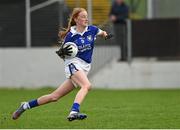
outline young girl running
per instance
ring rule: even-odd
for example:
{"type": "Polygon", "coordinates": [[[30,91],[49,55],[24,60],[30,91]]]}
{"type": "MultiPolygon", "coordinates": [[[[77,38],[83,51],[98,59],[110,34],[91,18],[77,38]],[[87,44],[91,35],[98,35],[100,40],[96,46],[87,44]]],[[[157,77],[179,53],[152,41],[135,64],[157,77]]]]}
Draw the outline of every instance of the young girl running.
{"type": "MultiPolygon", "coordinates": [[[[52,102],[57,101],[64,96],[70,92],[78,85],[80,89],[77,93],[75,98],[71,109],[69,114],[67,118],[69,121],[86,119],[87,115],[86,114],[80,113],[80,105],[83,101],[87,94],[91,88],[91,84],[88,78],[87,77],[88,72],[89,72],[91,67],[92,55],[94,46],[94,42],[96,38],[96,36],[101,36],[107,39],[111,38],[112,36],[111,34],[107,34],[106,31],[104,31],[95,26],[91,25],[88,25],[88,16],[87,11],[83,8],[74,8],[74,9],[70,17],[70,18],[67,29],[64,31],[59,32],[59,36],[62,40],[63,39],[65,45],[68,42],[72,42],[76,44],[78,48],[78,52],[75,58],[69,59],[64,59],[65,67],[65,74],[67,79],[53,92],[49,94],[40,97],[34,100],[29,101],[27,102],[23,102],[17,110],[13,113],[12,117],[14,120],[19,118],[22,113],[29,109],[46,104],[52,102]]],[[[70,49],[72,49],[68,46],[65,48],[61,47],[56,53],[62,58],[71,53],[70,49]]]]}

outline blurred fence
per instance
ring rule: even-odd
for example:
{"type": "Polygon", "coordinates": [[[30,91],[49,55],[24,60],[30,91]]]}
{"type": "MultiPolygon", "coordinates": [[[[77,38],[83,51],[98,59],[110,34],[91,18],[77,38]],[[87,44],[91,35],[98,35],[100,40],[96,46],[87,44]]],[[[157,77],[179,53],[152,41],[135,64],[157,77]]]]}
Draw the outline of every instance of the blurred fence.
{"type": "Polygon", "coordinates": [[[176,18],[172,19],[156,19],[146,20],[132,20],[132,56],[135,57],[157,57],[158,59],[162,59],[169,60],[174,59],[179,60],[180,58],[180,19],[176,18]]]}
{"type": "MultiPolygon", "coordinates": [[[[104,28],[103,25],[107,24],[109,11],[113,0],[12,0],[1,0],[0,3],[0,47],[25,47],[27,43],[26,39],[27,39],[26,35],[27,31],[26,26],[27,21],[25,16],[27,12],[26,7],[26,1],[30,1],[30,8],[34,8],[35,6],[40,5],[38,9],[31,11],[30,18],[30,24],[31,46],[52,46],[56,45],[57,39],[58,39],[57,34],[60,28],[67,26],[68,20],[69,15],[74,7],[82,7],[86,8],[89,14],[89,19],[91,23],[104,28]],[[41,7],[42,3],[51,3],[49,4],[45,4],[41,7]]],[[[152,18],[176,18],[180,17],[180,10],[179,6],[180,2],[179,0],[136,0],[125,0],[130,8],[130,19],[142,19],[147,18],[148,13],[152,15],[151,19],[152,18]],[[150,7],[150,10],[146,9],[150,7]]],[[[112,28],[107,30],[112,31],[112,28]]]]}
{"type": "Polygon", "coordinates": [[[179,18],[180,16],[180,7],[179,9],[180,1],[178,0],[153,0],[153,14],[154,18],[179,18]]]}
{"type": "Polygon", "coordinates": [[[6,0],[2,0],[1,2],[0,0],[0,47],[20,47],[25,46],[25,6],[23,0],[19,1],[21,0],[9,1],[11,0],[4,1],[6,0]]]}
{"type": "MultiPolygon", "coordinates": [[[[58,34],[59,29],[67,26],[68,20],[69,15],[74,7],[82,7],[86,8],[89,13],[90,17],[90,22],[107,31],[113,33],[114,31],[112,24],[108,22],[108,17],[109,11],[113,0],[48,0],[0,0],[0,47],[26,47],[28,41],[26,36],[28,35],[27,33],[29,32],[31,44],[27,46],[37,47],[52,46],[57,46],[58,34]],[[26,9],[26,1],[30,1],[30,30],[26,29],[27,23],[26,14],[28,13],[26,9]],[[38,8],[33,8],[38,6],[38,8]]],[[[132,49],[129,49],[134,56],[159,56],[159,53],[169,56],[175,56],[173,55],[168,55],[169,51],[161,53],[161,49],[165,47],[171,51],[175,53],[179,47],[179,22],[166,22],[166,26],[164,23],[168,20],[157,20],[153,22],[148,20],[141,20],[147,17],[147,3],[151,3],[153,8],[149,11],[153,11],[153,17],[159,18],[164,17],[179,17],[179,13],[180,9],[178,5],[179,0],[170,0],[172,1],[164,0],[144,0],[146,1],[138,0],[125,0],[128,4],[130,8],[133,28],[127,31],[129,34],[132,33],[132,39],[127,39],[127,41],[132,41],[132,49]],[[147,30],[149,25],[153,28],[148,28],[155,30],[160,33],[155,35],[147,30]],[[170,34],[168,39],[168,36],[163,38],[161,34],[165,34],[164,29],[166,28],[167,35],[170,34]],[[156,37],[157,38],[150,38],[154,40],[147,39],[150,37],[156,37]],[[173,10],[169,9],[173,4],[173,10]],[[135,33],[137,32],[141,33],[139,36],[135,33]],[[168,40],[171,44],[165,44],[168,40]],[[150,55],[147,52],[154,53],[150,55]],[[149,50],[157,50],[158,52],[153,51],[149,50]],[[144,37],[140,37],[142,33],[144,37]],[[157,46],[150,46],[155,44],[157,46]],[[151,24],[157,25],[156,27],[151,24]],[[143,11],[143,14],[139,13],[143,11]],[[159,10],[162,8],[164,10],[159,10]],[[172,40],[170,41],[170,37],[172,40]],[[153,2],[146,2],[151,1],[153,2]]],[[[100,46],[103,45],[107,46],[112,45],[119,46],[119,41],[114,41],[109,44],[102,40],[97,40],[96,45],[100,46]]],[[[122,35],[118,36],[122,39],[122,35]]],[[[126,40],[126,35],[124,35],[126,40]]]]}
{"type": "Polygon", "coordinates": [[[111,3],[109,0],[98,0],[100,1],[93,0],[88,2],[88,0],[13,0],[15,1],[7,0],[2,0],[0,3],[0,47],[21,47],[30,46],[34,47],[47,46],[52,46],[56,45],[58,38],[57,34],[58,34],[59,29],[67,26],[69,16],[71,12],[74,7],[82,7],[86,8],[89,13],[90,17],[89,21],[97,26],[104,23],[108,20],[108,14],[110,9],[111,3]],[[27,1],[31,2],[29,8],[27,1]],[[32,43],[26,43],[30,41],[32,43]]]}

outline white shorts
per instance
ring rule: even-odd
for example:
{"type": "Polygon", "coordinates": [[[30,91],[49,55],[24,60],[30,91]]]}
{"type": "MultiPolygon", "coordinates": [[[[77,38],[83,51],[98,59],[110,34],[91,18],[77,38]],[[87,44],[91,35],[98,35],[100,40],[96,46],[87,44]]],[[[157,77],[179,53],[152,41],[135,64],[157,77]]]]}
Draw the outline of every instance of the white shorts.
{"type": "Polygon", "coordinates": [[[65,72],[66,78],[70,78],[75,72],[79,70],[83,70],[85,73],[87,75],[91,68],[91,64],[90,64],[79,58],[76,57],[72,59],[65,59],[65,72]]]}

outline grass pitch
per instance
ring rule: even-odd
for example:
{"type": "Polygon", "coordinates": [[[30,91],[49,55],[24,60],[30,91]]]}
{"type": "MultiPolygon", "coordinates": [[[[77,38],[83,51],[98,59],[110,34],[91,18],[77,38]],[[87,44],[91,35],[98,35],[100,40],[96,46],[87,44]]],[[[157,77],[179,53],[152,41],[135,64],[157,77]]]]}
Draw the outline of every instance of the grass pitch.
{"type": "Polygon", "coordinates": [[[77,91],[76,90],[59,100],[58,102],[49,104],[28,110],[17,120],[12,120],[11,115],[13,112],[19,105],[21,101],[26,101],[37,98],[42,95],[47,94],[54,90],[51,88],[46,88],[42,89],[29,90],[25,89],[0,89],[0,128],[16,129],[20,128],[27,129],[41,128],[48,129],[52,128],[57,129],[91,129],[95,128],[102,129],[104,128],[109,129],[123,128],[124,129],[132,128],[136,129],[145,128],[180,128],[180,90],[95,90],[97,89],[91,91],[81,106],[81,112],[87,113],[88,117],[86,120],[78,121],[68,122],[66,118],[68,114],[77,91]]]}

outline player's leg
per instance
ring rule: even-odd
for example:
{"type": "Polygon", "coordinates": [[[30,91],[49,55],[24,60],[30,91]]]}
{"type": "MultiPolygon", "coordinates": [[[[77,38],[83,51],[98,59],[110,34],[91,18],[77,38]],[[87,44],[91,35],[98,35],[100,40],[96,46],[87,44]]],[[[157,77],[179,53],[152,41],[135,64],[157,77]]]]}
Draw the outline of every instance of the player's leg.
{"type": "Polygon", "coordinates": [[[87,77],[87,76],[84,71],[81,70],[76,72],[71,76],[71,80],[72,80],[81,87],[81,88],[76,95],[74,102],[72,106],[71,111],[68,117],[68,120],[71,121],[77,119],[83,119],[87,117],[86,114],[83,114],[79,113],[80,104],[82,103],[89,90],[91,89],[91,84],[87,77]]]}
{"type": "Polygon", "coordinates": [[[42,96],[37,99],[38,103],[38,105],[41,105],[46,104],[50,102],[54,102],[60,100],[58,99],[64,96],[70,92],[74,89],[74,85],[72,83],[70,79],[67,79],[63,84],[58,87],[55,91],[50,94],[42,96]]]}
{"type": "Polygon", "coordinates": [[[77,94],[75,98],[74,102],[76,102],[80,104],[82,103],[89,90],[91,89],[91,84],[87,77],[87,76],[84,71],[80,70],[81,71],[77,71],[73,76],[72,74],[71,78],[74,82],[80,86],[80,89],[77,94]]]}
{"type": "Polygon", "coordinates": [[[68,79],[54,91],[50,94],[39,97],[38,99],[32,100],[28,102],[23,102],[17,110],[13,113],[12,117],[14,120],[20,117],[20,116],[25,110],[33,108],[37,106],[44,105],[42,104],[47,104],[47,103],[56,101],[60,98],[64,96],[70,92],[74,89],[74,85],[72,83],[70,79],[68,79]]]}

